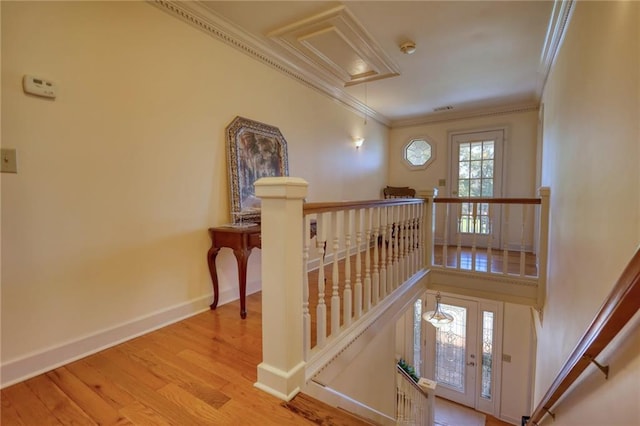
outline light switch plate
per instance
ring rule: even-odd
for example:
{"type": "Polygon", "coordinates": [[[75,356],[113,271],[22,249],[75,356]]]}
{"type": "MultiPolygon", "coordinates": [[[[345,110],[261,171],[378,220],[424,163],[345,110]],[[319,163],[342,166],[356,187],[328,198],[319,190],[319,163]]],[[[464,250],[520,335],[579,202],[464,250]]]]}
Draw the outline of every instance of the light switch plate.
{"type": "Polygon", "coordinates": [[[0,152],[0,172],[5,173],[17,173],[17,168],[16,149],[8,149],[2,148],[0,152]]]}
{"type": "Polygon", "coordinates": [[[439,179],[438,181],[438,185],[439,187],[443,187],[446,186],[446,179],[439,179]]]}

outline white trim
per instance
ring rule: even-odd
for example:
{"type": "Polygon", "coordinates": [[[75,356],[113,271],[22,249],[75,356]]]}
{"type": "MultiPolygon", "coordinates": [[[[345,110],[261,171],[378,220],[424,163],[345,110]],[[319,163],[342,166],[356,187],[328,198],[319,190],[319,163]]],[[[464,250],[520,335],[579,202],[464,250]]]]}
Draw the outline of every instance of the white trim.
{"type": "Polygon", "coordinates": [[[170,0],[146,0],[151,4],[204,32],[224,43],[277,70],[305,85],[341,103],[351,109],[386,126],[390,125],[390,120],[346,92],[342,88],[342,84],[339,79],[330,80],[325,77],[315,75],[281,56],[260,40],[226,20],[207,7],[200,1],[194,1],[186,2],[170,0]]]}
{"type": "Polygon", "coordinates": [[[539,106],[538,102],[524,104],[506,105],[495,107],[489,107],[478,109],[461,110],[457,111],[454,110],[450,111],[404,119],[393,120],[390,125],[392,129],[445,122],[474,118],[478,118],[490,116],[498,116],[510,114],[529,112],[538,110],[539,106]]]}
{"type": "Polygon", "coordinates": [[[208,310],[212,295],[206,295],[134,319],[84,336],[37,351],[16,359],[8,361],[0,366],[1,389],[46,372],[137,337],[208,310]]]}
{"type": "Polygon", "coordinates": [[[555,0],[544,43],[543,48],[541,53],[540,64],[538,69],[539,79],[536,95],[539,100],[541,98],[550,72],[564,39],[568,25],[574,9],[574,0],[555,0]]]}
{"type": "MultiPolygon", "coordinates": [[[[511,104],[499,106],[447,111],[396,120],[392,120],[374,110],[367,105],[345,91],[341,81],[336,78],[330,78],[325,75],[315,74],[284,58],[263,42],[235,25],[205,6],[201,1],[186,2],[171,0],[146,0],[152,5],[189,24],[228,45],[277,70],[305,85],[341,103],[352,110],[376,121],[390,128],[398,128],[466,119],[534,111],[538,109],[539,104],[538,100],[529,103],[511,104]]],[[[568,16],[565,20],[565,27],[568,20],[568,16]]],[[[564,25],[562,29],[564,35],[564,25]]]]}
{"type": "Polygon", "coordinates": [[[396,419],[392,418],[387,415],[345,395],[332,388],[326,386],[321,383],[311,379],[306,385],[303,391],[314,398],[334,407],[342,408],[349,412],[366,419],[371,420],[380,425],[389,426],[396,425],[396,419]]]}

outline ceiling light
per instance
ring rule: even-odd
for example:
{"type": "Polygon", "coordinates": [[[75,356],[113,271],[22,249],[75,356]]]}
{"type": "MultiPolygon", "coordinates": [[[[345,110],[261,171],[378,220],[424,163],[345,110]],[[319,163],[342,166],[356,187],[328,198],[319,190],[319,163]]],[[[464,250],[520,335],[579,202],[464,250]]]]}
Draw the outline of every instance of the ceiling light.
{"type": "Polygon", "coordinates": [[[422,318],[430,323],[435,327],[438,328],[444,325],[449,324],[453,322],[453,316],[446,312],[442,311],[440,304],[440,292],[438,292],[436,296],[436,305],[435,310],[426,312],[422,316],[422,318]]]}
{"type": "Polygon", "coordinates": [[[416,46],[415,42],[411,41],[407,41],[403,43],[402,43],[399,47],[403,54],[409,54],[407,55],[413,54],[416,50],[416,46]]]}
{"type": "Polygon", "coordinates": [[[354,143],[356,148],[360,148],[363,144],[364,142],[364,138],[362,137],[358,137],[354,139],[354,143]]]}

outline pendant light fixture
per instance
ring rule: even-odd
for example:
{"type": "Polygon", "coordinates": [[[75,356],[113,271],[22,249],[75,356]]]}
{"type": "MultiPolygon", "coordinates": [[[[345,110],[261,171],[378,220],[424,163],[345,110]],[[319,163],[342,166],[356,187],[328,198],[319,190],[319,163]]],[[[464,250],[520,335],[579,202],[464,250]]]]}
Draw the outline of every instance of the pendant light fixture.
{"type": "Polygon", "coordinates": [[[426,312],[421,317],[426,321],[432,324],[434,327],[439,328],[444,325],[449,324],[453,322],[453,316],[448,313],[443,311],[440,304],[441,297],[439,291],[436,295],[436,303],[435,310],[426,312]]]}

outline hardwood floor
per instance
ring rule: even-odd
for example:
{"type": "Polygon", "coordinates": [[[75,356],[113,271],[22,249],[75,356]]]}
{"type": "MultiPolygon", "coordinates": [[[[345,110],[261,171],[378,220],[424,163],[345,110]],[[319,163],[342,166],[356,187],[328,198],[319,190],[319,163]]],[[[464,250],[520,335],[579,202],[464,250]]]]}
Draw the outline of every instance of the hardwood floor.
{"type": "MultiPolygon", "coordinates": [[[[208,311],[4,389],[0,393],[1,407],[0,422],[3,426],[22,425],[30,426],[53,425],[243,425],[361,425],[365,423],[330,407],[314,406],[313,417],[299,415],[301,403],[290,404],[288,408],[278,399],[255,388],[256,367],[261,360],[261,292],[247,297],[247,318],[242,321],[238,315],[238,303],[234,302],[219,307],[214,311],[208,311]]],[[[487,417],[487,426],[502,426],[506,423],[487,417]]]]}
{"type": "Polygon", "coordinates": [[[261,294],[247,297],[247,320],[241,320],[238,315],[238,303],[231,303],[182,321],[2,390],[0,394],[2,404],[1,425],[45,425],[94,424],[117,425],[309,425],[316,424],[297,415],[282,405],[281,401],[255,388],[256,368],[261,359],[261,294]]]}

